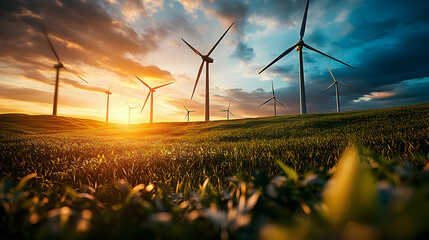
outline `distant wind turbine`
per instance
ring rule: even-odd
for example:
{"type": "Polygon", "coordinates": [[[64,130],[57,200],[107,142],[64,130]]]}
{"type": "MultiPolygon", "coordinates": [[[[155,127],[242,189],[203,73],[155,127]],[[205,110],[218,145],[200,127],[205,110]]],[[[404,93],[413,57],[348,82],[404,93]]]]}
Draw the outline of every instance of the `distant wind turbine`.
{"type": "Polygon", "coordinates": [[[132,107],[126,102],[127,105],[129,109],[129,126],[130,124],[130,120],[131,110],[136,108],[138,107],[132,107]]]}
{"type": "Polygon", "coordinates": [[[230,114],[235,117],[235,115],[230,111],[231,101],[231,99],[228,106],[229,107],[225,110],[221,110],[221,111],[226,112],[227,116],[227,120],[229,120],[229,116],[230,114]]]}
{"type": "Polygon", "coordinates": [[[57,116],[58,95],[59,81],[59,77],[60,69],[63,68],[73,74],[80,78],[83,81],[88,84],[89,84],[87,81],[63,65],[63,64],[60,60],[58,55],[55,50],[52,43],[49,38],[46,28],[42,25],[41,28],[42,32],[46,39],[49,45],[55,56],[58,61],[58,63],[54,65],[54,67],[56,70],[56,78],[54,95],[53,110],[53,115],[56,116],[57,116]]]}
{"type": "Polygon", "coordinates": [[[166,86],[173,83],[174,82],[172,82],[165,84],[152,88],[142,80],[138,77],[136,75],[136,78],[142,82],[149,90],[149,92],[142,108],[141,111],[142,112],[149,97],[150,96],[151,96],[151,100],[150,115],[150,123],[153,123],[153,93],[154,93],[156,89],[166,86]]]}
{"type": "Polygon", "coordinates": [[[337,108],[337,112],[340,112],[339,94],[338,88],[338,84],[349,86],[354,86],[351,84],[342,83],[337,81],[336,80],[334,76],[329,68],[328,64],[326,64],[332,78],[334,82],[325,89],[319,94],[321,94],[326,91],[334,85],[335,85],[336,91],[336,98],[337,108]]]}
{"type": "Polygon", "coordinates": [[[204,63],[205,61],[206,65],[206,73],[205,104],[205,121],[210,121],[209,106],[209,63],[213,63],[214,61],[213,59],[209,57],[210,55],[214,50],[226,34],[230,29],[233,26],[234,22],[233,22],[221,37],[212,48],[208,53],[207,55],[203,55],[182,38],[186,45],[188,45],[196,54],[202,58],[202,62],[200,66],[196,80],[196,82],[192,92],[191,99],[192,99],[201,74],[204,63]]]}
{"type": "Polygon", "coordinates": [[[112,86],[113,82],[112,82],[108,89],[105,93],[107,94],[107,103],[106,118],[106,123],[108,123],[109,111],[109,106],[110,98],[109,98],[112,93],[111,91],[110,93],[110,90],[112,86]]]}
{"type": "Polygon", "coordinates": [[[295,47],[299,54],[299,75],[300,83],[299,81],[300,97],[300,114],[307,114],[306,103],[305,91],[304,78],[304,74],[303,57],[302,52],[303,46],[311,50],[330,58],[343,64],[354,69],[355,68],[341,61],[322,52],[304,43],[303,39],[305,32],[309,2],[309,0],[307,2],[302,22],[300,33],[300,37],[299,41],[281,54],[263,69],[259,73],[261,73],[288,54],[289,54],[295,47]]]}
{"type": "Polygon", "coordinates": [[[286,109],[286,107],[278,100],[277,99],[275,96],[275,94],[273,84],[273,80],[272,82],[272,98],[269,99],[260,105],[258,106],[260,107],[272,100],[273,100],[274,114],[276,117],[276,102],[278,103],[286,109]]]}
{"type": "Polygon", "coordinates": [[[189,123],[190,113],[192,112],[196,112],[193,110],[191,111],[186,108],[186,106],[183,107],[186,109],[187,113],[185,117],[185,120],[186,118],[189,123]]]}

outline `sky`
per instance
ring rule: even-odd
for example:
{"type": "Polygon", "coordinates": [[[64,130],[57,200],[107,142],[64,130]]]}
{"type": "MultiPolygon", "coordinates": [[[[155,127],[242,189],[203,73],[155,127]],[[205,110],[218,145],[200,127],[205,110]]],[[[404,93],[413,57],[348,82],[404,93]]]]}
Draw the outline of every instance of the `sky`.
{"type": "MultiPolygon", "coordinates": [[[[261,74],[257,73],[284,51],[297,42],[305,7],[306,0],[152,0],[0,0],[0,113],[52,114],[56,59],[40,30],[40,25],[44,24],[51,40],[63,64],[86,80],[87,84],[74,75],[62,69],[60,75],[58,115],[104,120],[106,113],[106,90],[111,86],[109,121],[119,123],[128,123],[128,104],[136,108],[131,113],[131,123],[145,123],[149,121],[149,104],[140,112],[148,92],[147,88],[137,80],[136,75],[152,87],[171,82],[173,83],[154,92],[154,122],[185,121],[186,107],[192,111],[190,121],[204,121],[205,69],[200,79],[193,100],[190,99],[201,60],[181,39],[182,37],[204,55],[208,52],[233,21],[233,26],[210,56],[215,60],[210,66],[210,115],[213,120],[226,119],[225,110],[231,100],[231,112],[238,118],[273,116],[272,102],[261,107],[257,107],[271,97],[271,82],[274,83],[276,97],[287,107],[278,106],[277,114],[299,114],[299,70],[298,53],[293,51],[261,74]]],[[[304,41],[311,46],[353,66],[355,70],[307,49],[303,50],[306,95],[308,113],[330,113],[336,111],[335,88],[319,93],[333,82],[327,69],[327,63],[337,80],[354,86],[339,86],[341,111],[371,109],[429,102],[429,14],[429,2],[425,0],[310,0],[307,25],[304,41]]]]}

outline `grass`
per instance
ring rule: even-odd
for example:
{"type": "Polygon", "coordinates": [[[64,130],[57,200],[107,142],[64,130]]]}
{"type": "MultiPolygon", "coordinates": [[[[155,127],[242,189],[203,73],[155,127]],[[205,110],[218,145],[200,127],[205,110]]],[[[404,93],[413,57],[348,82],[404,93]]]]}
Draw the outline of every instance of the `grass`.
{"type": "Polygon", "coordinates": [[[428,201],[428,170],[422,170],[427,167],[429,148],[429,103],[408,106],[331,114],[312,114],[210,122],[164,123],[133,125],[107,124],[91,120],[46,116],[34,116],[11,114],[0,115],[0,171],[4,177],[0,197],[5,215],[1,218],[2,230],[10,236],[30,239],[51,237],[56,238],[133,238],[145,233],[148,238],[179,239],[183,238],[242,239],[285,237],[289,234],[304,239],[342,238],[354,231],[377,238],[419,237],[428,232],[428,225],[414,221],[429,216],[426,205],[428,201]],[[390,191],[387,198],[393,198],[393,193],[406,197],[393,203],[384,199],[385,207],[378,207],[377,214],[357,214],[347,209],[357,205],[364,212],[372,208],[358,201],[333,217],[328,200],[321,196],[328,191],[327,185],[334,174],[341,175],[335,166],[346,149],[350,145],[360,146],[355,157],[363,166],[352,178],[343,177],[345,182],[362,181],[366,187],[362,190],[354,184],[351,192],[332,194],[344,197],[344,202],[355,202],[349,196],[364,200],[365,189],[376,189],[377,197],[369,197],[367,202],[382,202],[382,190],[390,191]],[[394,231],[386,231],[390,227],[404,230],[402,235],[394,231]],[[406,206],[402,211],[396,211],[397,203],[406,206]],[[413,193],[395,193],[402,188],[413,193]],[[422,211],[408,210],[416,205],[422,211]],[[24,182],[26,176],[34,176],[31,180],[24,182]],[[378,187],[383,184],[387,186],[384,190],[378,187]],[[406,218],[414,218],[410,223],[406,218]]]}

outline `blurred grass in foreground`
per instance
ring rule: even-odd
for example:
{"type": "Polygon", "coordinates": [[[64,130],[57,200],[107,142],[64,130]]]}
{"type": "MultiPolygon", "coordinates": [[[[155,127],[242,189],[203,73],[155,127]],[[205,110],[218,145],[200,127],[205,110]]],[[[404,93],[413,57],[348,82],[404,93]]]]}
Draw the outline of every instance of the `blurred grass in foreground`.
{"type": "Polygon", "coordinates": [[[278,167],[283,171],[283,175],[271,177],[259,174],[247,178],[239,174],[230,178],[227,184],[219,188],[212,185],[213,179],[208,178],[186,198],[182,193],[172,193],[162,197],[154,184],[132,186],[124,180],[116,180],[113,191],[117,192],[117,204],[104,204],[96,198],[96,190],[88,186],[75,189],[65,186],[62,192],[43,193],[26,188],[27,183],[35,180],[38,176],[34,173],[27,176],[14,186],[7,178],[2,180],[0,186],[0,208],[2,237],[13,239],[134,239],[138,238],[159,239],[415,239],[424,239],[429,229],[429,183],[429,165],[427,161],[423,169],[407,164],[403,166],[388,163],[384,158],[373,158],[373,154],[365,149],[358,150],[354,147],[350,147],[344,153],[339,163],[331,170],[315,174],[310,172],[300,176],[292,169],[279,162],[278,167]]]}

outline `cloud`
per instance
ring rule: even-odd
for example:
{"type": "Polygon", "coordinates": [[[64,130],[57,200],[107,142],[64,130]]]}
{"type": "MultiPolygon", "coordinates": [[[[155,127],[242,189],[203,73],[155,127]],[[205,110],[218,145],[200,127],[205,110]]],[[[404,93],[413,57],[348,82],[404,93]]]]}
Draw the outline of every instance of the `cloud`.
{"type": "MultiPolygon", "coordinates": [[[[284,31],[291,28],[299,29],[306,1],[286,0],[254,1],[246,0],[181,0],[151,1],[97,0],[91,1],[69,0],[52,1],[28,0],[23,1],[1,1],[0,6],[0,73],[8,79],[31,80],[52,85],[55,79],[55,58],[37,27],[39,23],[44,22],[54,45],[63,63],[90,82],[93,76],[116,75],[124,85],[132,87],[118,90],[133,95],[132,86],[137,86],[133,75],[148,79],[155,84],[175,81],[189,85],[187,91],[191,91],[196,73],[187,70],[172,72],[152,64],[154,54],[169,52],[167,56],[156,56],[156,61],[162,58],[172,59],[173,48],[180,40],[179,36],[183,31],[197,39],[206,37],[198,32],[194,24],[209,31],[219,27],[219,22],[226,28],[235,20],[235,25],[228,34],[229,43],[235,44],[235,49],[228,53],[234,59],[228,59],[227,64],[239,58],[240,64],[235,65],[233,72],[215,72],[222,78],[224,73],[237,78],[237,82],[246,84],[245,88],[217,89],[213,98],[212,114],[224,118],[224,113],[216,111],[223,109],[233,98],[232,109],[236,115],[245,116],[272,115],[272,107],[266,106],[257,109],[258,105],[269,98],[271,92],[260,89],[257,80],[276,80],[276,95],[289,108],[282,113],[299,113],[299,64],[295,50],[261,75],[256,74],[283,51],[270,48],[284,39],[298,38],[298,32],[284,31]]],[[[429,50],[426,46],[429,6],[421,0],[401,1],[390,1],[387,6],[383,0],[366,1],[350,0],[311,0],[305,42],[356,67],[356,71],[308,50],[304,50],[305,84],[309,112],[335,111],[335,92],[332,88],[322,95],[318,94],[332,82],[324,62],[329,64],[337,80],[355,85],[339,87],[342,110],[353,110],[427,101],[428,79],[429,50]]],[[[60,71],[61,86],[103,93],[103,88],[87,85],[65,71],[60,71]]],[[[178,98],[170,101],[179,115],[188,99],[178,98]]],[[[198,109],[193,117],[204,116],[204,102],[192,101],[190,106],[198,109]]],[[[110,84],[111,79],[106,79],[106,85],[110,84]]]]}
{"type": "Polygon", "coordinates": [[[182,5],[186,11],[190,12],[194,12],[198,9],[202,10],[205,14],[209,16],[213,16],[220,19],[223,23],[226,28],[234,21],[234,26],[230,34],[235,33],[234,41],[236,48],[232,56],[236,57],[241,60],[245,62],[249,61],[254,57],[254,53],[253,49],[245,43],[245,29],[250,5],[244,1],[230,0],[220,0],[216,1],[206,0],[198,1],[182,0],[178,0],[182,5]]]}
{"type": "Polygon", "coordinates": [[[245,62],[250,62],[248,61],[252,60],[255,55],[253,48],[248,47],[245,43],[241,42],[238,42],[237,46],[233,54],[232,55],[240,59],[245,62]]]}
{"type": "Polygon", "coordinates": [[[202,2],[201,0],[177,0],[183,7],[187,13],[195,14],[196,10],[200,9],[202,2]]]}
{"type": "MultiPolygon", "coordinates": [[[[310,112],[321,112],[335,110],[335,92],[327,92],[321,96],[317,94],[331,83],[330,75],[324,65],[325,61],[329,63],[337,80],[347,83],[354,83],[354,87],[340,86],[340,100],[344,110],[363,109],[390,106],[397,104],[401,105],[427,101],[428,97],[418,93],[415,98],[403,93],[402,88],[408,88],[413,92],[420,92],[417,86],[425,90],[429,89],[427,82],[415,80],[416,86],[409,86],[412,79],[426,79],[429,75],[427,67],[429,63],[427,56],[429,52],[424,39],[429,39],[427,28],[429,20],[425,15],[428,9],[421,1],[415,1],[411,4],[393,0],[387,8],[383,1],[366,1],[362,3],[350,3],[346,13],[342,2],[338,1],[338,7],[333,4],[327,5],[325,1],[311,1],[310,11],[316,12],[314,5],[326,5],[318,18],[324,22],[306,34],[306,41],[317,48],[354,66],[356,70],[351,69],[313,52],[306,50],[304,54],[307,106],[310,112]],[[324,16],[324,12],[330,12],[332,10],[341,14],[341,22],[336,21],[335,14],[324,16]],[[344,32],[339,30],[343,26],[338,24],[344,24],[349,30],[344,32]],[[385,11],[381,12],[376,10],[384,7],[385,11]],[[345,35],[340,35],[336,32],[341,32],[345,35]],[[323,21],[329,17],[330,21],[323,21]],[[356,101],[357,99],[370,101],[356,101]],[[363,14],[369,17],[362,18],[363,14]]],[[[299,105],[298,98],[298,64],[294,62],[285,64],[280,61],[268,71],[268,75],[281,76],[287,76],[291,81],[288,88],[283,91],[284,95],[293,96],[293,104],[299,105]]],[[[276,11],[272,11],[275,16],[276,11]]]]}
{"type": "MultiPolygon", "coordinates": [[[[0,83],[0,98],[9,99],[18,101],[31,102],[46,104],[52,104],[53,100],[53,92],[40,91],[40,90],[22,87],[16,87],[0,83]]],[[[81,106],[86,103],[82,101],[70,98],[66,98],[62,97],[65,103],[65,105],[77,107],[81,106]]],[[[60,104],[64,105],[63,103],[60,104]]]]}
{"type": "MultiPolygon", "coordinates": [[[[164,79],[173,80],[172,74],[168,71],[152,65],[143,65],[131,56],[144,56],[158,49],[160,40],[165,39],[168,34],[162,23],[158,25],[141,29],[137,31],[124,20],[116,15],[112,15],[103,7],[106,3],[99,1],[75,1],[71,0],[57,1],[10,1],[5,4],[0,17],[1,31],[0,44],[1,58],[10,60],[33,67],[35,62],[52,65],[55,59],[53,54],[39,30],[40,23],[44,22],[49,32],[50,37],[61,60],[73,70],[78,71],[80,66],[88,66],[113,72],[121,77],[137,74],[141,76],[162,80],[164,79]]],[[[145,11],[140,1],[127,2],[140,12],[145,11]]]]}
{"type": "Polygon", "coordinates": [[[394,92],[373,92],[370,94],[366,94],[362,97],[356,100],[353,101],[357,103],[360,102],[365,101],[369,101],[373,99],[380,99],[389,98],[396,95],[395,94],[394,92]]]}

